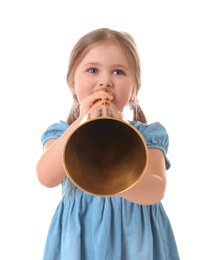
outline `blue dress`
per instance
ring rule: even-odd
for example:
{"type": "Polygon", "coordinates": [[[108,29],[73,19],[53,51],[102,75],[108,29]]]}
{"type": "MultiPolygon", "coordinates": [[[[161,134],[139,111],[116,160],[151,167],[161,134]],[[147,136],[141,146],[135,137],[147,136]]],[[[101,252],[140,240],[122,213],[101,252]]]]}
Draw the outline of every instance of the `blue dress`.
{"type": "MultiPolygon", "coordinates": [[[[92,195],[83,191],[78,188],[66,177],[62,183],[62,198],[56,210],[51,222],[46,242],[43,260],[180,260],[172,228],[161,202],[148,206],[133,203],[117,196],[102,197],[92,195]]],[[[140,122],[131,122],[132,125],[137,128],[143,136],[148,147],[157,148],[161,149],[164,153],[165,157],[166,169],[170,168],[170,162],[166,156],[169,143],[168,135],[165,129],[160,123],[156,122],[152,124],[144,124],[140,122]]],[[[43,145],[47,140],[60,137],[69,126],[63,121],[52,125],[44,132],[41,139],[43,145]]]]}

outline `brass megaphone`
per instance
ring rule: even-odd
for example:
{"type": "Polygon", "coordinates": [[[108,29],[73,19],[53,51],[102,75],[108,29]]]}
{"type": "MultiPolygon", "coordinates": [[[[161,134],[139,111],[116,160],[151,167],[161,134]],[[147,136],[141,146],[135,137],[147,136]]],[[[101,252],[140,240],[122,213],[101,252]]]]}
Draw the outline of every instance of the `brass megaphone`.
{"type": "Polygon", "coordinates": [[[79,125],[69,137],[65,145],[63,153],[64,167],[67,175],[74,184],[81,189],[93,195],[102,196],[109,196],[118,194],[128,189],[140,180],[144,173],[148,162],[148,156],[147,147],[144,139],[137,129],[126,121],[108,116],[106,117],[98,117],[94,119],[87,119],[79,125]]]}

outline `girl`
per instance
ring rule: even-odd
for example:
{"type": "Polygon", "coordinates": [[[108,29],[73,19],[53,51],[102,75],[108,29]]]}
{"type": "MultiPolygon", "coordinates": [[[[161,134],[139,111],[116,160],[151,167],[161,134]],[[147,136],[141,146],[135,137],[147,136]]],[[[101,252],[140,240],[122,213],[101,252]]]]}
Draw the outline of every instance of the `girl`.
{"type": "Polygon", "coordinates": [[[71,52],[67,76],[67,82],[74,98],[73,104],[67,120],[52,125],[43,133],[41,141],[44,146],[44,151],[37,164],[37,175],[40,183],[47,187],[53,187],[62,184],[62,198],[53,217],[48,234],[44,254],[44,260],[145,260],[179,260],[179,256],[171,225],[161,203],[165,193],[166,185],[166,171],[170,166],[170,162],[166,156],[169,142],[168,135],[164,127],[158,122],[147,124],[145,116],[140,107],[137,100],[137,95],[140,88],[140,62],[136,46],[132,37],[127,33],[101,28],[88,33],[78,41],[71,52]],[[148,152],[148,162],[142,179],[130,188],[113,196],[97,196],[86,192],[74,185],[66,174],[63,162],[63,150],[66,142],[71,133],[80,125],[82,119],[89,114],[91,118],[96,118],[101,110],[103,115],[106,113],[105,102],[114,118],[119,118],[125,106],[130,105],[134,112],[133,121],[128,122],[141,133],[146,143],[148,152]]]}

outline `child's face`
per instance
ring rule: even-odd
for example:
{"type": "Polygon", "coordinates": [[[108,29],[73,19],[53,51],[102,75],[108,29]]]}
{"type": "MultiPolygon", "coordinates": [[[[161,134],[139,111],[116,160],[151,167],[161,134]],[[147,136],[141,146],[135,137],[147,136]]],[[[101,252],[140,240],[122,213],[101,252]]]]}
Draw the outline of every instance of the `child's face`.
{"type": "Polygon", "coordinates": [[[103,43],[92,48],[85,56],[77,67],[75,73],[74,77],[74,81],[71,87],[72,91],[77,97],[80,103],[86,97],[92,94],[100,89],[107,88],[112,92],[114,98],[113,98],[112,102],[119,110],[123,109],[128,102],[131,96],[133,87],[135,83],[134,78],[131,71],[130,66],[125,54],[121,48],[117,45],[108,41],[107,43],[103,43]]]}

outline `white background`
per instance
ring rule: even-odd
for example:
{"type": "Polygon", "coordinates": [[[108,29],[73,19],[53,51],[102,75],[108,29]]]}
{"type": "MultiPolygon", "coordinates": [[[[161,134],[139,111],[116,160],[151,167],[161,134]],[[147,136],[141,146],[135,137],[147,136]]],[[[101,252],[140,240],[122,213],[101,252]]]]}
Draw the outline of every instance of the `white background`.
{"type": "Polygon", "coordinates": [[[67,117],[71,102],[70,93],[65,81],[67,70],[69,53],[77,40],[87,32],[100,27],[106,27],[131,33],[137,42],[142,66],[142,88],[138,97],[149,122],[160,121],[166,128],[170,136],[170,144],[168,156],[171,161],[172,166],[168,173],[168,188],[163,202],[173,227],[182,260],[194,260],[207,259],[206,242],[207,222],[206,199],[206,144],[207,129],[206,124],[207,50],[206,27],[207,21],[205,1],[131,0],[91,1],[41,0],[5,0],[0,2],[0,106],[1,124],[0,203],[0,236],[1,242],[0,259],[5,260],[17,259],[26,260],[41,260],[48,228],[53,214],[61,196],[61,188],[48,189],[40,185],[36,178],[35,165],[42,152],[40,137],[47,126],[67,117]]]}

